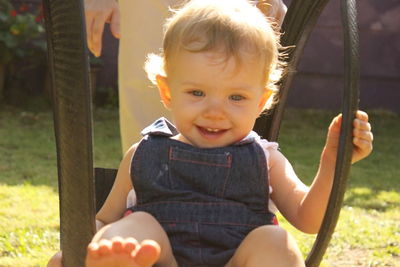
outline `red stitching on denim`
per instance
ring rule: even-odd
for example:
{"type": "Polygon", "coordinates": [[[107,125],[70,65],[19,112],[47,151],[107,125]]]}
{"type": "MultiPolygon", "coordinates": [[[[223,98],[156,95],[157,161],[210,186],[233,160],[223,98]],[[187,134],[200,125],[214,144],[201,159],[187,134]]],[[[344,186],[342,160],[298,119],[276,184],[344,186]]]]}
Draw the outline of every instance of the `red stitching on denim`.
{"type": "Polygon", "coordinates": [[[238,223],[224,222],[216,223],[208,222],[188,221],[168,220],[160,220],[159,222],[162,224],[169,224],[173,223],[179,226],[179,224],[195,224],[219,226],[237,226],[254,227],[258,227],[264,225],[272,225],[272,222],[270,222],[266,221],[265,224],[244,224],[238,223]]]}
{"type": "MultiPolygon", "coordinates": [[[[197,223],[195,223],[195,227],[196,235],[197,240],[201,240],[200,239],[199,224],[197,223]]],[[[202,257],[202,250],[200,246],[198,249],[199,258],[203,260],[202,257]]]]}
{"type": "Polygon", "coordinates": [[[270,193],[269,190],[269,179],[268,166],[268,162],[263,148],[260,143],[256,142],[255,141],[254,146],[256,151],[258,147],[258,155],[259,153],[258,161],[261,171],[260,175],[266,174],[264,175],[266,176],[260,176],[262,182],[263,180],[264,191],[267,192],[264,202],[264,207],[268,212],[269,210],[270,193]]]}
{"type": "MultiPolygon", "coordinates": [[[[222,199],[225,194],[226,186],[230,176],[230,171],[227,171],[227,172],[223,186],[220,196],[222,199]]],[[[232,160],[232,156],[230,153],[228,156],[228,163],[231,167],[232,160]]]]}
{"type": "Polygon", "coordinates": [[[185,202],[179,201],[156,201],[158,202],[154,202],[145,204],[140,204],[140,206],[149,206],[159,204],[170,204],[168,203],[174,204],[178,204],[176,203],[182,204],[186,204],[205,205],[211,205],[230,206],[246,206],[245,204],[241,203],[229,203],[211,202],[195,202],[183,201],[185,202]]]}
{"type": "Polygon", "coordinates": [[[211,163],[199,161],[192,160],[188,160],[177,158],[171,157],[173,158],[169,158],[172,160],[184,162],[200,164],[210,166],[214,166],[225,167],[230,168],[231,166],[229,162],[226,164],[221,164],[211,163]]]}
{"type": "Polygon", "coordinates": [[[215,166],[231,168],[231,165],[232,161],[230,155],[228,155],[228,162],[225,164],[221,164],[205,162],[200,161],[183,159],[174,157],[172,152],[173,148],[174,147],[170,147],[169,152],[169,159],[172,160],[184,162],[199,164],[210,166],[215,166]]]}
{"type": "MultiPolygon", "coordinates": [[[[135,182],[141,179],[139,175],[141,166],[140,162],[142,160],[139,153],[143,148],[145,139],[142,139],[137,146],[131,158],[129,172],[130,170],[129,174],[131,181],[133,190],[135,187],[135,182]]],[[[141,203],[142,201],[142,195],[140,191],[141,190],[135,190],[136,196],[136,203],[137,205],[141,203]]]]}
{"type": "Polygon", "coordinates": [[[173,158],[172,153],[172,147],[170,147],[169,150],[169,159],[171,160],[173,158]]]}

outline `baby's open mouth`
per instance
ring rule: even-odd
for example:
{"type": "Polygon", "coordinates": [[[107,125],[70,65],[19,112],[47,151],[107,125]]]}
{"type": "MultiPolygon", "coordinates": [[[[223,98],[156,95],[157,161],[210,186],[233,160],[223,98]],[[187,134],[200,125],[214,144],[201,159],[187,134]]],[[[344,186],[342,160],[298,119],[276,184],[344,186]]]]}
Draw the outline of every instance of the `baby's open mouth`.
{"type": "Polygon", "coordinates": [[[199,131],[203,134],[206,135],[216,135],[214,136],[219,135],[224,133],[228,130],[226,129],[220,129],[216,128],[202,127],[198,126],[199,131]]]}

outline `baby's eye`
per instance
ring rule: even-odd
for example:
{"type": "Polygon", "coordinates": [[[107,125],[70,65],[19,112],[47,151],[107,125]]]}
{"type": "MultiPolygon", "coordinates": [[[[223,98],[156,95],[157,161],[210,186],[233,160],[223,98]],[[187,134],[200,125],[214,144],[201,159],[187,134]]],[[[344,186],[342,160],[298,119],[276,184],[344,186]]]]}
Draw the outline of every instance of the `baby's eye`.
{"type": "Polygon", "coordinates": [[[197,97],[201,97],[205,95],[205,93],[203,91],[199,90],[192,90],[188,93],[190,94],[197,97]]]}
{"type": "Polygon", "coordinates": [[[241,95],[232,95],[228,98],[231,100],[236,101],[240,101],[245,99],[245,97],[241,95]]]}

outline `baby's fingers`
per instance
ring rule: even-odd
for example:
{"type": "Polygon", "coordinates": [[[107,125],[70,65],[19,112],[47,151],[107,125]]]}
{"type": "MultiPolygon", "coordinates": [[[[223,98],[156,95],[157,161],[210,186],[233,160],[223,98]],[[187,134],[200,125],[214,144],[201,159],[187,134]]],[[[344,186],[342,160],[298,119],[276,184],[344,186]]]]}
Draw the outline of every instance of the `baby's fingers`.
{"type": "Polygon", "coordinates": [[[362,130],[355,128],[353,131],[353,136],[354,140],[357,139],[359,139],[367,142],[372,143],[373,139],[373,135],[371,131],[366,130],[362,130]]]}
{"type": "Polygon", "coordinates": [[[355,130],[356,129],[367,131],[371,131],[371,124],[367,121],[357,118],[355,118],[353,122],[353,126],[355,130]]]}
{"type": "Polygon", "coordinates": [[[368,121],[368,116],[365,112],[361,111],[357,111],[356,117],[353,122],[353,137],[372,143],[373,139],[373,135],[371,129],[371,125],[368,121]]]}
{"type": "Polygon", "coordinates": [[[354,163],[366,157],[371,153],[373,149],[372,138],[372,133],[371,135],[371,139],[364,139],[357,137],[353,137],[354,150],[353,152],[352,163],[354,163]]]}
{"type": "Polygon", "coordinates": [[[367,113],[359,110],[356,114],[355,118],[353,122],[353,142],[354,148],[352,160],[353,163],[358,161],[368,156],[372,152],[373,146],[373,135],[371,129],[371,125],[368,120],[369,120],[367,113]]]}
{"type": "Polygon", "coordinates": [[[358,120],[359,119],[363,121],[368,121],[369,117],[367,113],[363,111],[359,110],[358,109],[355,116],[358,120]]]}
{"type": "Polygon", "coordinates": [[[366,157],[372,152],[373,148],[373,135],[371,131],[365,130],[354,129],[353,132],[353,142],[354,148],[352,160],[353,163],[358,161],[366,157]]]}
{"type": "Polygon", "coordinates": [[[358,125],[353,127],[353,137],[357,137],[363,139],[368,140],[372,142],[373,140],[373,135],[371,129],[371,125],[368,123],[362,123],[356,122],[354,123],[358,125]]]}

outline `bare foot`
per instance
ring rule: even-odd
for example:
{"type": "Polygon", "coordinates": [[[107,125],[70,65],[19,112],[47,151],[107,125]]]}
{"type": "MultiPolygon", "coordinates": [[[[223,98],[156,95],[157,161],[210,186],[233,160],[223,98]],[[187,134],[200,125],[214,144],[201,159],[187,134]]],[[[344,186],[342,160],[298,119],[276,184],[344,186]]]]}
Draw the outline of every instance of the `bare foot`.
{"type": "Polygon", "coordinates": [[[151,267],[158,259],[161,251],[160,247],[155,241],[149,240],[144,240],[140,245],[135,239],[131,238],[124,239],[117,237],[110,240],[102,240],[97,243],[92,243],[88,246],[85,266],[88,267],[151,267]]]}

